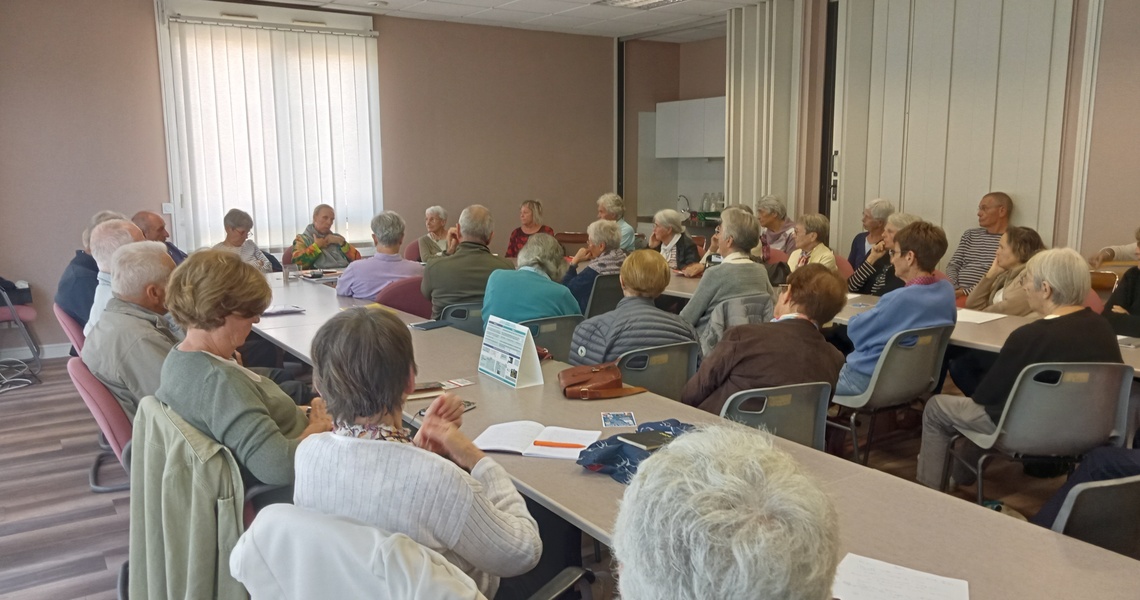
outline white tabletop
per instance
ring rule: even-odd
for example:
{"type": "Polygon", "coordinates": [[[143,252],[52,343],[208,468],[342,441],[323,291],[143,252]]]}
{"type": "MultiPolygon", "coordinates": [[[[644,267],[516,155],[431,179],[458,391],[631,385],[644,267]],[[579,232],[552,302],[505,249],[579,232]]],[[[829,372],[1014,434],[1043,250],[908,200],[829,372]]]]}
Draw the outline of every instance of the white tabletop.
{"type": "MultiPolygon", "coordinates": [[[[793,455],[805,470],[821,482],[832,497],[840,516],[842,550],[945,576],[969,580],[971,599],[1042,598],[1135,598],[1140,587],[1140,563],[921,486],[794,443],[778,440],[778,445],[793,455]]],[[[476,372],[481,338],[451,328],[412,332],[420,380],[471,379],[476,384],[455,390],[460,397],[477,402],[477,407],[465,415],[462,430],[473,438],[491,424],[528,418],[549,425],[601,430],[603,438],[630,430],[626,428],[601,428],[602,411],[632,411],[639,423],[671,418],[694,424],[720,421],[719,417],[650,393],[608,400],[582,401],[563,399],[557,384],[557,373],[567,365],[550,361],[543,365],[545,385],[516,390],[476,372]]],[[[607,476],[586,471],[571,461],[494,454],[522,492],[603,543],[609,544],[616,512],[624,487],[607,476]]],[[[307,361],[308,346],[320,324],[264,328],[260,332],[307,361]]],[[[316,302],[336,307],[305,306],[312,314],[334,314],[341,309],[331,289],[315,294],[293,285],[280,295],[283,302],[298,304],[316,302]]],[[[405,416],[410,417],[430,401],[407,402],[405,416]]],[[[420,321],[417,316],[396,312],[406,322],[420,321]]]]}

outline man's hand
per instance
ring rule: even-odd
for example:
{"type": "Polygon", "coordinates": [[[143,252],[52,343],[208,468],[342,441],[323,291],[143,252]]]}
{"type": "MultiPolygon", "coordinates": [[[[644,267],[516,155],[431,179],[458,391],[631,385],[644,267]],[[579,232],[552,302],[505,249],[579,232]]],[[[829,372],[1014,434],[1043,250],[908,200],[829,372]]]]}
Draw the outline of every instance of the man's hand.
{"type": "Polygon", "coordinates": [[[448,247],[447,254],[453,254],[460,242],[460,235],[457,227],[454,226],[449,228],[447,233],[448,247]]]}
{"type": "Polygon", "coordinates": [[[332,244],[337,246],[341,246],[346,243],[346,239],[342,236],[338,234],[331,234],[325,237],[327,243],[332,244]]]}
{"type": "Polygon", "coordinates": [[[1088,260],[1089,263],[1092,268],[1099,268],[1103,262],[1113,260],[1115,257],[1115,252],[1109,249],[1104,249],[1099,252],[1088,260]]]}

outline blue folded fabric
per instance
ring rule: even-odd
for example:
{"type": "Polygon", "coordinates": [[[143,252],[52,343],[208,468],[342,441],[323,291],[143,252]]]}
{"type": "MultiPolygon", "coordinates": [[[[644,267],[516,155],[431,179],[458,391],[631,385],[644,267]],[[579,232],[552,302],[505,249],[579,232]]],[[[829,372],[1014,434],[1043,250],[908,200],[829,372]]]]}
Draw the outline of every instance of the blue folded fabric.
{"type": "MultiPolygon", "coordinates": [[[[610,475],[614,479],[623,484],[628,484],[636,473],[639,464],[651,455],[650,452],[619,441],[616,435],[591,444],[580,453],[577,463],[589,470],[610,475]]],[[[663,431],[676,437],[693,429],[692,424],[682,423],[675,419],[670,419],[662,421],[643,423],[636,428],[637,432],[663,431]]]]}

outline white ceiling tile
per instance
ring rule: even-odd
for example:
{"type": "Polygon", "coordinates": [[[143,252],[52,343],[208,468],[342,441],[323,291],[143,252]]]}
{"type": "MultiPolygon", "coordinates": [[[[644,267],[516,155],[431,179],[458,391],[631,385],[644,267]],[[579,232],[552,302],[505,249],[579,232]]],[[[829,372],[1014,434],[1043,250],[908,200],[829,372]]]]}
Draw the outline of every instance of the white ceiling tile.
{"type": "Polygon", "coordinates": [[[513,0],[496,8],[521,11],[548,15],[579,7],[581,5],[559,0],[513,0]]]}
{"type": "Polygon", "coordinates": [[[635,14],[623,16],[612,20],[655,25],[670,25],[674,23],[680,23],[692,18],[693,16],[676,13],[671,13],[652,11],[640,11],[635,14]]]}
{"type": "Polygon", "coordinates": [[[657,27],[650,25],[618,20],[609,20],[575,29],[579,31],[587,31],[601,35],[609,35],[617,37],[636,34],[655,29],[657,27]]]}
{"type": "Polygon", "coordinates": [[[535,19],[536,13],[494,8],[496,9],[484,10],[468,16],[476,19],[494,22],[504,24],[514,24],[521,23],[535,19]]]}
{"type": "Polygon", "coordinates": [[[377,7],[356,5],[341,3],[329,3],[321,5],[321,8],[340,11],[345,11],[357,13],[380,14],[385,14],[395,10],[399,7],[390,5],[382,5],[377,7]]]}
{"type": "Polygon", "coordinates": [[[400,12],[404,12],[445,16],[454,17],[463,17],[483,10],[482,8],[470,6],[440,2],[426,1],[409,6],[400,9],[400,12]]]}
{"type": "Polygon", "coordinates": [[[655,11],[672,12],[686,14],[699,15],[722,16],[729,10],[737,7],[737,5],[707,0],[688,0],[664,6],[654,9],[655,11]]]}
{"type": "Polygon", "coordinates": [[[575,17],[566,15],[557,14],[542,16],[527,22],[527,26],[534,25],[538,25],[547,27],[564,28],[575,28],[584,26],[599,22],[601,20],[575,17]]]}
{"type": "Polygon", "coordinates": [[[511,1],[512,0],[448,0],[449,3],[480,7],[484,9],[488,8],[492,8],[511,1]]]}
{"type": "Polygon", "coordinates": [[[612,19],[639,13],[634,9],[628,9],[608,6],[594,5],[586,5],[559,13],[568,16],[573,16],[582,18],[603,19],[612,19]]]}

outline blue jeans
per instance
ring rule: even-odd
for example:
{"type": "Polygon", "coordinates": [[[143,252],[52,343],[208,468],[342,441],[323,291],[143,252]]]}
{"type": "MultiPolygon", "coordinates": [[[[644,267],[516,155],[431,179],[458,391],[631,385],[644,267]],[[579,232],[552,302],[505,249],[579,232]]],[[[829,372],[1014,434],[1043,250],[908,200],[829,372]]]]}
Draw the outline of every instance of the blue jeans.
{"type": "Polygon", "coordinates": [[[835,395],[840,396],[856,396],[861,394],[866,391],[870,384],[871,376],[860,373],[851,369],[849,365],[845,364],[839,374],[838,381],[836,386],[835,395]]]}

